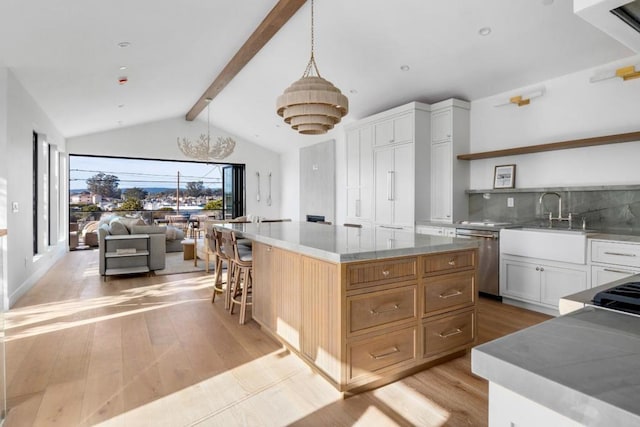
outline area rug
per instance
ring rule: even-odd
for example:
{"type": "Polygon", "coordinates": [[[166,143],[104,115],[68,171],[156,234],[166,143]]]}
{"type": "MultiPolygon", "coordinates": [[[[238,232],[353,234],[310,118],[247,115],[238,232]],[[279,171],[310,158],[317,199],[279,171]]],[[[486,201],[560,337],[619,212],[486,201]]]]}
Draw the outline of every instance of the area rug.
{"type": "Polygon", "coordinates": [[[171,252],[166,254],[165,268],[161,270],[156,270],[154,275],[164,275],[185,273],[196,272],[205,270],[205,261],[198,258],[198,265],[194,266],[194,260],[183,260],[183,252],[171,252]]]}

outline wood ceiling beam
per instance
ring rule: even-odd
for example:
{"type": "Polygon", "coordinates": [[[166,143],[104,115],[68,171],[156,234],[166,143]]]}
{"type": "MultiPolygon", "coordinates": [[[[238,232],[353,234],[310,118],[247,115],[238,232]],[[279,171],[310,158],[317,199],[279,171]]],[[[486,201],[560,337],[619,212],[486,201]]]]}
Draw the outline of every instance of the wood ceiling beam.
{"type": "Polygon", "coordinates": [[[198,115],[207,105],[207,98],[214,99],[226,86],[257,53],[286,23],[307,0],[279,0],[277,3],[243,45],[233,57],[204,93],[193,106],[186,115],[186,121],[193,121],[198,115]]]}

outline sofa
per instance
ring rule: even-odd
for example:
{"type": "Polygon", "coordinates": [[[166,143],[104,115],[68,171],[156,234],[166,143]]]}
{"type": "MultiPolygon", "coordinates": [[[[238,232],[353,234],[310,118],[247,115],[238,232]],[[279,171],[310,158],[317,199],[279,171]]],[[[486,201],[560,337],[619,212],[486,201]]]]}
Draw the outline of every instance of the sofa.
{"type": "MultiPolygon", "coordinates": [[[[121,235],[148,234],[150,237],[150,253],[149,266],[151,271],[165,269],[166,243],[166,227],[151,225],[146,225],[142,219],[114,216],[102,218],[99,226],[97,230],[98,234],[99,252],[99,271],[100,275],[104,275],[106,266],[104,254],[105,248],[105,238],[109,235],[121,235]]],[[[131,241],[115,241],[110,243],[110,250],[128,247],[132,245],[131,241]]],[[[125,267],[128,261],[123,258],[121,267],[125,267]]]]}

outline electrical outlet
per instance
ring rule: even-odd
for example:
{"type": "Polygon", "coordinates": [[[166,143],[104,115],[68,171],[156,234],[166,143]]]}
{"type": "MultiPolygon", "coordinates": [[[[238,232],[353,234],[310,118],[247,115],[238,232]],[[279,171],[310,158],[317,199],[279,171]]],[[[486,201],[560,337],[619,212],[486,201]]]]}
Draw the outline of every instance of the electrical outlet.
{"type": "Polygon", "coordinates": [[[19,206],[18,202],[12,202],[12,213],[18,213],[19,211],[19,206]]]}
{"type": "Polygon", "coordinates": [[[512,197],[508,197],[507,200],[507,207],[514,207],[514,198],[512,197]]]}

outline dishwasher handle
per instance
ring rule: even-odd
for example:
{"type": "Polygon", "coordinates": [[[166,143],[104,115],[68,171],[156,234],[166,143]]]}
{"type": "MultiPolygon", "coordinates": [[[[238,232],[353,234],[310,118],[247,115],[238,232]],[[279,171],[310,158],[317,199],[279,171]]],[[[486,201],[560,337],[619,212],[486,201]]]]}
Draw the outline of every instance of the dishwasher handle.
{"type": "Polygon", "coordinates": [[[496,240],[500,238],[498,233],[489,233],[485,234],[481,233],[460,233],[456,232],[456,237],[474,237],[481,238],[492,239],[496,240]]]}

